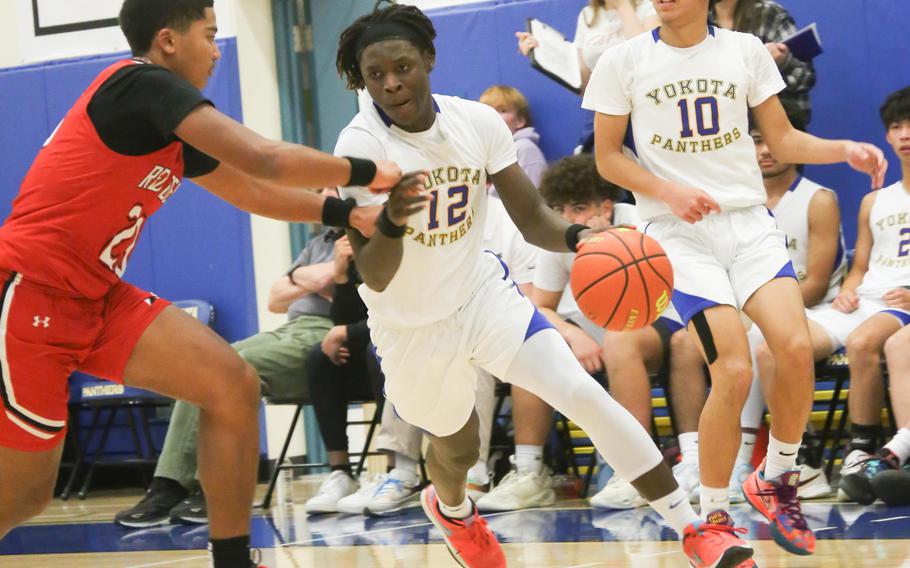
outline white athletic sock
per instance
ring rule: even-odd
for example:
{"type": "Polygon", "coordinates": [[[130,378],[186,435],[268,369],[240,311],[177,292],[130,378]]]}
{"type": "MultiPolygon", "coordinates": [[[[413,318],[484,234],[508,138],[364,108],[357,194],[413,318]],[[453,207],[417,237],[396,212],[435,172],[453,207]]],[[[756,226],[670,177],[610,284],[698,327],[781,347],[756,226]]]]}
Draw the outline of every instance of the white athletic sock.
{"type": "Polygon", "coordinates": [[[485,462],[480,460],[468,471],[467,478],[469,482],[478,483],[482,485],[489,483],[489,474],[487,466],[485,462]]]}
{"type": "Polygon", "coordinates": [[[691,463],[697,466],[699,462],[698,435],[697,431],[678,434],[678,440],[683,462],[691,463]]]}
{"type": "Polygon", "coordinates": [[[389,474],[391,478],[401,481],[410,486],[415,485],[419,480],[416,470],[417,466],[417,462],[409,457],[401,453],[395,452],[395,466],[389,474]]]}
{"type": "Polygon", "coordinates": [[[517,471],[522,474],[531,473],[539,474],[543,467],[543,453],[544,447],[536,445],[516,445],[515,454],[515,463],[517,471]]]}
{"type": "Polygon", "coordinates": [[[751,463],[752,461],[757,434],[753,433],[741,432],[741,442],[736,461],[736,464],[751,463]]]}
{"type": "Polygon", "coordinates": [[[764,471],[764,478],[767,480],[775,479],[784,473],[796,469],[796,461],[801,442],[789,443],[782,442],[770,435],[764,471]]]}
{"type": "Polygon", "coordinates": [[[687,494],[678,486],[674,491],[663,497],[651,502],[652,506],[678,534],[681,538],[684,532],[685,527],[699,519],[697,515],[689,502],[687,494]]]}
{"type": "Polygon", "coordinates": [[[450,507],[443,503],[441,499],[437,499],[440,511],[447,517],[451,519],[464,519],[471,515],[473,511],[472,503],[466,495],[463,502],[459,505],[454,507],[450,507]]]}
{"type": "Polygon", "coordinates": [[[700,487],[700,495],[701,517],[705,519],[708,514],[718,510],[729,511],[730,507],[729,500],[729,486],[718,488],[707,487],[703,483],[700,487]]]}
{"type": "Polygon", "coordinates": [[[901,428],[893,438],[884,447],[889,450],[897,456],[902,464],[910,458],[910,429],[906,428],[901,428]]]}

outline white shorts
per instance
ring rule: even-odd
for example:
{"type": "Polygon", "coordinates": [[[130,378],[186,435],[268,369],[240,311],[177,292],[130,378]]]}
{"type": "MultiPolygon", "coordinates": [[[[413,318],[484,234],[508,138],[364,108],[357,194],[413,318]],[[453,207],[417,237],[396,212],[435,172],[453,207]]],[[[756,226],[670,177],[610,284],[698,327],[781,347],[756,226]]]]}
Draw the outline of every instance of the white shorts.
{"type": "Polygon", "coordinates": [[[730,305],[739,310],[757,289],[777,277],[796,277],[787,250],[785,234],[778,229],[776,222],[768,209],[763,206],[753,206],[710,215],[694,225],[689,224],[674,216],[663,216],[642,225],[641,230],[658,241],[666,252],[673,266],[674,278],[673,304],[685,325],[696,314],[715,305],[730,305]]]}
{"type": "Polygon", "coordinates": [[[820,309],[807,310],[807,317],[821,326],[827,333],[832,343],[833,350],[837,351],[846,345],[847,337],[866,320],[879,313],[886,313],[895,317],[904,326],[910,323],[910,312],[888,307],[881,299],[859,296],[859,307],[851,313],[843,313],[831,307],[820,309]]]}
{"type": "Polygon", "coordinates": [[[404,330],[385,328],[378,322],[370,321],[371,336],[377,351],[385,378],[385,395],[403,420],[438,437],[454,434],[464,426],[475,406],[475,389],[479,367],[497,377],[503,377],[524,341],[539,330],[552,327],[506,276],[505,269],[497,257],[487,253],[484,262],[488,265],[489,274],[485,281],[461,308],[449,318],[419,328],[404,330]]]}

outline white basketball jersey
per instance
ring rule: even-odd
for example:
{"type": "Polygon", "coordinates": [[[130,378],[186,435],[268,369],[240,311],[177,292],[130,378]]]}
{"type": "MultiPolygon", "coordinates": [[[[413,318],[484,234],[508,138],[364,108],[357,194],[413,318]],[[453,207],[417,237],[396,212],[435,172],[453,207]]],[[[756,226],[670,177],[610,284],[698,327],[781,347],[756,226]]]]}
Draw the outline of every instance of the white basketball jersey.
{"type": "MultiPolygon", "coordinates": [[[[817,191],[831,191],[804,177],[798,176],[793,185],[781,198],[772,210],[779,227],[787,236],[788,252],[799,281],[803,282],[807,276],[809,229],[808,217],[810,201],[817,191]]],[[[841,228],[837,253],[827,292],[821,304],[832,302],[839,292],[841,283],[846,275],[847,268],[843,234],[841,228]]]]}
{"type": "MultiPolygon", "coordinates": [[[[748,125],[748,111],[786,87],[776,65],[762,42],[755,36],[709,26],[705,40],[690,48],[673,48],[659,39],[659,28],[636,36],[608,50],[599,60],[588,85],[582,107],[609,115],[630,115],[638,158],[643,166],[658,177],[704,190],[725,210],[764,204],[766,196],[748,125]]],[[[642,219],[651,219],[672,212],[661,200],[637,193],[636,198],[642,219]]]]}
{"type": "MultiPolygon", "coordinates": [[[[386,289],[379,293],[362,284],[360,292],[373,320],[392,329],[411,329],[445,319],[459,309],[491,273],[491,263],[483,260],[482,246],[488,199],[486,187],[488,173],[496,173],[517,161],[510,131],[495,109],[486,105],[453,97],[433,95],[437,112],[435,122],[429,130],[418,133],[407,132],[397,127],[375,106],[369,106],[358,114],[341,133],[335,149],[335,154],[398,162],[403,172],[422,170],[430,172],[425,186],[432,197],[428,208],[410,217],[403,241],[403,257],[398,270],[386,289]]],[[[363,188],[341,188],[342,197],[354,197],[359,205],[383,203],[388,195],[375,195],[363,188]]]]}
{"type": "Polygon", "coordinates": [[[910,194],[900,180],[898,182],[878,191],[870,213],[869,224],[873,239],[868,270],[856,292],[860,295],[879,298],[891,289],[910,286],[910,194]]]}

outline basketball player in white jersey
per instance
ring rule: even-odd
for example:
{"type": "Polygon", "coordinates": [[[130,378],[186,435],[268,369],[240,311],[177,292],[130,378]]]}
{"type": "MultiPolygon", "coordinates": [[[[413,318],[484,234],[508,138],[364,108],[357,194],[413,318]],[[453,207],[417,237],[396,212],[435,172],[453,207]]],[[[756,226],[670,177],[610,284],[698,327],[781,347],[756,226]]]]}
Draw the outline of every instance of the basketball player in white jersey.
{"type": "MultiPolygon", "coordinates": [[[[358,19],[341,34],[337,64],[351,89],[366,88],[375,104],[358,114],[340,135],[336,149],[358,156],[383,155],[399,157],[404,169],[425,171],[423,192],[396,187],[384,205],[374,236],[369,241],[351,232],[355,258],[365,282],[360,291],[368,308],[371,333],[386,379],[386,396],[402,418],[428,432],[430,443],[426,462],[433,484],[420,494],[424,511],[441,532],[452,555],[463,567],[505,567],[505,558],[492,532],[465,493],[466,474],[478,457],[478,419],[474,410],[476,366],[538,395],[582,427],[605,458],[646,497],[684,538],[684,549],[692,562],[711,556],[723,566],[735,566],[751,557],[751,549],[736,542],[725,529],[695,530],[696,515],[644,429],[583,370],[562,338],[518,291],[501,259],[480,249],[488,202],[486,179],[492,180],[510,216],[529,243],[549,250],[572,251],[590,229],[568,223],[547,207],[518,164],[509,130],[495,110],[481,103],[430,94],[429,74],[435,62],[434,29],[429,19],[415,6],[391,4],[358,19]]],[[[345,188],[359,203],[377,203],[386,199],[361,188],[345,188]]]]}
{"type": "Polygon", "coordinates": [[[698,334],[712,377],[712,389],[700,419],[701,504],[708,526],[731,526],[728,487],[740,440],[739,416],[748,392],[752,375],[747,338],[739,311],[744,311],[762,330],[779,365],[779,378],[768,391],[773,421],[766,463],[745,482],[746,499],[771,522],[771,533],[779,544],[795,554],[812,554],[816,539],[801,513],[796,495],[798,474],[794,463],[813,397],[813,361],[802,299],[781,232],[763,205],[767,201],[747,124],[750,107],[767,145],[780,160],[795,163],[849,162],[854,168],[871,174],[875,188],[881,185],[886,163],[880,150],[868,144],[820,139],[791,128],[776,94],[785,87],[774,61],[757,37],[707,25],[709,0],[656,0],[655,5],[663,27],[634,37],[608,51],[597,63],[582,106],[595,112],[596,154],[600,173],[612,181],[636,193],[639,212],[648,223],[643,229],[661,243],[673,263],[675,274],[673,301],[690,330],[698,334]],[[622,139],[631,118],[640,163],[622,155],[622,139]]]}
{"type": "MultiPolygon", "coordinates": [[[[756,155],[768,199],[766,205],[773,214],[780,229],[786,234],[788,252],[796,274],[804,304],[808,310],[817,310],[829,306],[838,293],[847,271],[847,265],[837,197],[835,193],[802,176],[795,164],[784,163],[774,158],[756,127],[750,133],[755,144],[756,155]]],[[[753,325],[747,332],[753,360],[753,380],[749,396],[741,415],[742,438],[732,481],[730,494],[731,502],[737,502],[743,499],[740,487],[753,470],[752,455],[757,433],[764,415],[765,403],[759,378],[759,368],[772,369],[774,360],[758,327],[753,325]]],[[[797,497],[802,499],[818,497],[829,494],[831,490],[817,456],[810,452],[805,455],[805,461],[798,464],[800,479],[797,497]]],[[[805,114],[788,101],[781,101],[789,119],[795,129],[805,130],[805,114]]]]}
{"type": "Polygon", "coordinates": [[[838,486],[852,499],[866,504],[875,501],[868,482],[868,477],[889,464],[879,455],[871,455],[880,444],[884,385],[881,373],[881,354],[887,339],[910,322],[910,190],[907,183],[910,166],[910,138],[907,125],[910,121],[910,90],[905,89],[891,95],[881,108],[881,117],[887,132],[886,137],[901,161],[903,179],[865,197],[860,206],[857,228],[858,233],[852,266],[831,308],[809,312],[810,328],[816,359],[821,359],[846,346],[851,378],[848,408],[851,421],[851,437],[838,486]]]}

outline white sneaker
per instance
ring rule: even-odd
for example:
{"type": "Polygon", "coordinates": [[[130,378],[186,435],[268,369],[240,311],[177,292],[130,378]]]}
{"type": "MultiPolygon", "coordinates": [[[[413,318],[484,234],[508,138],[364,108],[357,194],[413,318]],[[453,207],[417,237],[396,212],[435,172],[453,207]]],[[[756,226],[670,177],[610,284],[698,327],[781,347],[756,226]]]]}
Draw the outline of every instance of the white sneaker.
{"type": "Polygon", "coordinates": [[[378,516],[393,515],[408,509],[420,506],[419,496],[421,488],[419,480],[412,485],[390,475],[385,480],[373,493],[366,506],[366,514],[378,516]]]}
{"type": "Polygon", "coordinates": [[[638,491],[628,482],[621,477],[618,473],[614,473],[603,490],[590,498],[591,507],[605,509],[630,509],[640,507],[646,505],[647,501],[639,495],[638,491]]]}
{"type": "MultiPolygon", "coordinates": [[[[478,509],[485,512],[496,511],[507,511],[549,506],[555,504],[556,496],[552,486],[553,482],[551,473],[544,467],[540,472],[536,473],[531,472],[521,473],[513,469],[501,480],[499,484],[475,502],[478,509]]],[[[514,456],[512,458],[514,464],[514,456]]]]}
{"type": "Polygon", "coordinates": [[[699,502],[700,494],[700,471],[697,464],[685,461],[681,462],[673,466],[672,471],[673,475],[681,489],[688,495],[690,503],[695,504],[699,502]]]}
{"type": "Polygon", "coordinates": [[[323,481],[316,495],[305,502],[305,511],[307,514],[328,513],[332,513],[337,512],[337,503],[343,498],[356,492],[359,487],[359,483],[353,479],[344,471],[334,471],[323,481]]]}
{"type": "Polygon", "coordinates": [[[823,468],[814,468],[806,464],[799,464],[796,468],[800,471],[798,491],[797,495],[799,499],[810,499],[828,496],[832,491],[831,486],[829,485],[827,477],[823,468]]]}
{"type": "Polygon", "coordinates": [[[744,502],[745,498],[742,491],[742,487],[748,477],[754,470],[754,466],[748,462],[736,463],[731,478],[729,493],[729,499],[731,504],[744,502]]]}
{"type": "Polygon", "coordinates": [[[345,497],[338,501],[336,509],[339,513],[351,515],[363,515],[367,513],[367,507],[373,495],[378,488],[387,478],[389,474],[374,475],[363,482],[358,491],[345,497]]]}
{"type": "MultiPolygon", "coordinates": [[[[852,450],[843,461],[841,467],[839,474],[840,479],[852,473],[855,473],[860,471],[864,462],[872,455],[861,450],[852,450]]],[[[842,489],[838,488],[837,497],[837,501],[853,501],[842,489]]]]}
{"type": "Polygon", "coordinates": [[[489,493],[492,482],[492,475],[488,473],[486,478],[474,477],[470,470],[466,482],[466,494],[476,503],[483,497],[489,493]]]}

